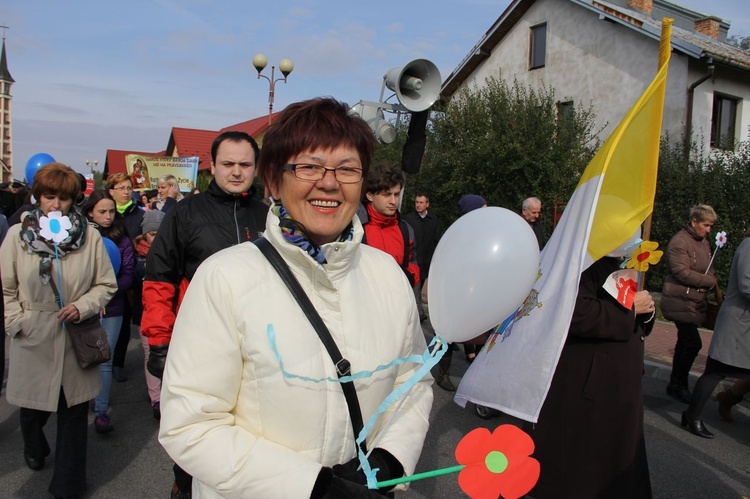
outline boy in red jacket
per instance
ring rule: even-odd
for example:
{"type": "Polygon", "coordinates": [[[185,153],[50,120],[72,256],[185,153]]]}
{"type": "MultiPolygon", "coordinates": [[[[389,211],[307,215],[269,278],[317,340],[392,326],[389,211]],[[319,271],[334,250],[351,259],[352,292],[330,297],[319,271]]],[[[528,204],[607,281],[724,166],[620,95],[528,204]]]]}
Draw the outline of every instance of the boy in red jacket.
{"type": "Polygon", "coordinates": [[[413,229],[406,221],[402,220],[398,210],[402,188],[404,183],[404,177],[400,167],[393,165],[373,165],[370,170],[367,180],[365,204],[357,211],[365,232],[363,242],[368,245],[379,249],[391,255],[403,270],[413,288],[420,282],[420,272],[417,264],[413,229]]]}

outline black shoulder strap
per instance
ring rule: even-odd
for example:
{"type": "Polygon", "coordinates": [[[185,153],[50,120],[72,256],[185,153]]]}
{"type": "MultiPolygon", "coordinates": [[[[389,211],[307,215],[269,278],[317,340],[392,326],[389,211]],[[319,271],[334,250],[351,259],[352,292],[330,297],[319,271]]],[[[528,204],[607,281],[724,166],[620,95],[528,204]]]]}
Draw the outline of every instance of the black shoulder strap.
{"type": "MultiPolygon", "coordinates": [[[[275,248],[263,236],[253,241],[277,272],[300,306],[318,334],[336,367],[336,371],[339,378],[351,374],[351,366],[348,360],[344,359],[329,331],[319,314],[286,263],[275,248]]],[[[364,425],[360,407],[354,383],[350,381],[340,383],[347,403],[356,441],[364,425]]],[[[361,445],[363,452],[367,453],[366,444],[363,440],[361,445]]]]}
{"type": "Polygon", "coordinates": [[[62,306],[62,301],[60,297],[58,289],[54,280],[52,276],[50,274],[50,280],[49,282],[51,286],[55,296],[56,301],[59,307],[62,309],[63,305],[62,306]]]}
{"type": "Polygon", "coordinates": [[[403,220],[399,220],[399,227],[400,227],[404,243],[404,254],[401,266],[404,271],[407,271],[408,266],[410,262],[410,244],[409,233],[407,223],[403,220]]]}

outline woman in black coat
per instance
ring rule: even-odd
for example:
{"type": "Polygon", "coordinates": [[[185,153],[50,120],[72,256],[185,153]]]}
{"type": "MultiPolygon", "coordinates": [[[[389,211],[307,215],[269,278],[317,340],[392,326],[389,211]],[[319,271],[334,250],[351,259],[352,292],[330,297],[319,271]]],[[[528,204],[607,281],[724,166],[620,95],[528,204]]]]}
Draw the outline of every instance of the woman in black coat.
{"type": "MultiPolygon", "coordinates": [[[[536,446],[534,456],[541,464],[541,473],[538,483],[530,495],[536,499],[555,498],[651,498],[651,489],[643,429],[642,386],[644,343],[644,321],[653,317],[654,303],[648,291],[636,292],[634,310],[628,310],[617,302],[602,286],[610,274],[620,268],[620,259],[605,257],[596,262],[582,274],[574,312],[567,339],[537,423],[525,423],[524,428],[532,437],[536,446]]],[[[653,319],[646,326],[652,327],[653,319]]]]}

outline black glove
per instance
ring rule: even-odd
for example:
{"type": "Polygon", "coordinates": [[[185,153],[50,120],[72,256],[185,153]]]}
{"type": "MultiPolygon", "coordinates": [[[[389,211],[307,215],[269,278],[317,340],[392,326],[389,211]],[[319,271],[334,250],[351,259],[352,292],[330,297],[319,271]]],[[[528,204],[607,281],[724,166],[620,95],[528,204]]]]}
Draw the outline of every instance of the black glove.
{"type": "Polygon", "coordinates": [[[169,344],[165,344],[163,345],[149,346],[150,353],[147,363],[147,368],[150,374],[162,380],[169,344]]]}
{"type": "Polygon", "coordinates": [[[378,491],[369,489],[365,486],[334,476],[331,468],[321,468],[321,470],[317,479],[311,495],[311,499],[383,499],[382,493],[378,491]]]}
{"type": "MultiPolygon", "coordinates": [[[[379,469],[376,476],[379,482],[402,477],[404,473],[403,467],[398,460],[387,451],[380,448],[374,448],[368,459],[371,469],[379,469]]],[[[360,463],[359,458],[355,458],[346,463],[337,465],[332,468],[334,475],[345,480],[359,484],[366,485],[366,477],[363,470],[358,470],[360,463]]],[[[382,489],[384,491],[389,489],[382,489]]]]}

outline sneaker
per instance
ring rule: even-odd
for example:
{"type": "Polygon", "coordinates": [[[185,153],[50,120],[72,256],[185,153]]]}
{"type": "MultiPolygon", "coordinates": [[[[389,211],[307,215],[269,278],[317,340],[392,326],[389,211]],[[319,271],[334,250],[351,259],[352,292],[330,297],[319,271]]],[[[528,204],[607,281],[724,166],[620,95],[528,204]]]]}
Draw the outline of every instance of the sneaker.
{"type": "Polygon", "coordinates": [[[152,404],[152,410],[154,419],[159,420],[160,420],[161,416],[160,407],[160,403],[161,402],[157,401],[152,404]]]}
{"type": "Polygon", "coordinates": [[[94,421],[95,432],[101,434],[110,432],[114,430],[114,428],[111,423],[110,418],[105,414],[98,414],[94,421]]]}

